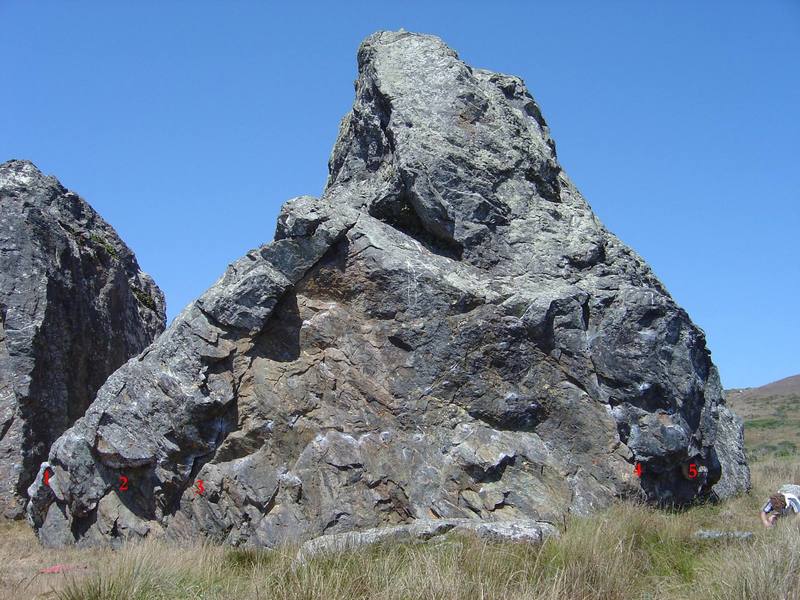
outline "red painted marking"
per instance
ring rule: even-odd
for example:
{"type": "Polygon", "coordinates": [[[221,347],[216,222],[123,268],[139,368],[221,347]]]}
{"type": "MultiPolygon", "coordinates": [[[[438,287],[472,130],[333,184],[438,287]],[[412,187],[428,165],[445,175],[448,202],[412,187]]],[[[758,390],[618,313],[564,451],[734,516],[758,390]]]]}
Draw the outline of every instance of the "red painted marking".
{"type": "Polygon", "coordinates": [[[43,478],[44,484],[45,485],[49,487],[49,481],[51,476],[51,472],[49,468],[46,468],[43,474],[43,478]]]}
{"type": "Polygon", "coordinates": [[[47,568],[40,569],[38,573],[47,574],[55,574],[62,573],[78,569],[83,569],[87,568],[86,566],[78,565],[57,564],[47,568]]]}
{"type": "Polygon", "coordinates": [[[688,469],[688,478],[693,479],[697,477],[698,473],[697,465],[694,463],[690,463],[688,469]]]}
{"type": "Polygon", "coordinates": [[[122,491],[128,491],[128,481],[129,481],[127,477],[123,475],[122,474],[119,478],[120,483],[119,490],[122,491]]]}
{"type": "Polygon", "coordinates": [[[635,466],[634,472],[637,477],[641,477],[642,472],[642,468],[640,463],[637,462],[635,466]]]}
{"type": "Polygon", "coordinates": [[[202,495],[205,491],[202,479],[198,479],[195,485],[196,489],[195,494],[198,495],[202,495]]]}

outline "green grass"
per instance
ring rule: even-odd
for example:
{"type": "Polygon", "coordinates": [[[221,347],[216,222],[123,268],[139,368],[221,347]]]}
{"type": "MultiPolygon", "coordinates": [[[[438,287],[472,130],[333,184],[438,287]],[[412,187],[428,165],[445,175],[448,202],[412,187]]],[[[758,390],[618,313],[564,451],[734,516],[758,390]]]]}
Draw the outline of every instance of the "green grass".
{"type": "Polygon", "coordinates": [[[274,552],[266,549],[250,548],[233,548],[225,551],[223,562],[225,566],[238,572],[245,572],[259,568],[266,567],[275,560],[276,556],[274,552]]]}
{"type": "Polygon", "coordinates": [[[794,442],[782,441],[774,444],[770,443],[763,443],[755,445],[751,448],[748,454],[751,460],[757,460],[772,456],[778,458],[795,456],[798,450],[797,446],[794,442]]]}
{"type": "Polygon", "coordinates": [[[96,245],[104,249],[108,255],[115,259],[118,259],[118,254],[115,248],[106,239],[101,236],[97,234],[92,234],[89,239],[96,245]]]}
{"type": "Polygon", "coordinates": [[[156,311],[156,305],[155,301],[152,296],[143,290],[139,289],[138,287],[132,286],[132,292],[137,299],[142,305],[151,310],[156,311]]]}
{"type": "Polygon", "coordinates": [[[754,419],[746,421],[745,426],[752,429],[773,429],[778,428],[784,425],[785,421],[781,419],[768,417],[769,418],[764,418],[754,419]]]}

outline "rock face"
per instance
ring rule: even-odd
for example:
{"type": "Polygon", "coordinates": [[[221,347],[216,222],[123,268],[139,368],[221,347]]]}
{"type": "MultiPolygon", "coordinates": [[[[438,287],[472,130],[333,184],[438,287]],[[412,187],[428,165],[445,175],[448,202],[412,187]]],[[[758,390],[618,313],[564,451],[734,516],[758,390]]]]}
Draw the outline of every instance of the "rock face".
{"type": "Polygon", "coordinates": [[[27,490],[54,441],[82,415],[109,374],[148,345],[165,327],[163,295],[149,277],[140,271],[133,254],[106,222],[82,199],[62,187],[54,178],[42,175],[31,162],[13,160],[0,165],[0,512],[6,517],[23,516],[27,490]]]}
{"type": "Polygon", "coordinates": [[[284,204],[274,240],[239,260],[146,351],[110,376],[87,413],[55,443],[40,473],[52,473],[47,487],[40,476],[31,488],[30,519],[43,542],[95,544],[153,535],[180,539],[202,535],[232,544],[268,546],[320,536],[435,519],[560,523],[567,513],[588,513],[621,496],[640,494],[655,503],[685,503],[715,495],[715,484],[726,476],[725,495],[748,488],[748,471],[716,448],[741,449],[740,424],[727,418],[718,377],[701,333],[640,258],[603,227],[557,163],[555,147],[539,109],[520,79],[468,67],[436,37],[383,31],[368,38],[359,49],[355,105],[343,121],[330,163],[330,178],[322,198],[299,197],[284,204]]]}

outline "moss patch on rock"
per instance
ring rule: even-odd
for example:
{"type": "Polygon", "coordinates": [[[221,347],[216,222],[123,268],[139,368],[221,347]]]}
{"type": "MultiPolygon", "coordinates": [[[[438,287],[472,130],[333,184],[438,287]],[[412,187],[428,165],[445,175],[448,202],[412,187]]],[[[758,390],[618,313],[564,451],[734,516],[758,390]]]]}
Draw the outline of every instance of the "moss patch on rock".
{"type": "Polygon", "coordinates": [[[145,291],[135,286],[131,287],[132,292],[137,299],[142,305],[151,310],[156,311],[156,305],[155,301],[151,295],[145,291]]]}

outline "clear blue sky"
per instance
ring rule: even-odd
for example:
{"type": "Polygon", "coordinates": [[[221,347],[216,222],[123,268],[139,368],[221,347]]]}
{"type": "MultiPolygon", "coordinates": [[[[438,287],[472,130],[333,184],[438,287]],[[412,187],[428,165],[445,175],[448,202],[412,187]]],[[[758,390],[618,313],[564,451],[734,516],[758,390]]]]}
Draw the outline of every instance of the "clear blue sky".
{"type": "Polygon", "coordinates": [[[166,293],[170,318],[217,279],[228,263],[272,237],[278,208],[290,196],[321,193],[338,124],[352,103],[356,47],[373,30],[403,28],[440,35],[470,64],[522,76],[542,107],[556,141],[561,162],[606,225],[646,258],[677,300],[704,330],[726,387],[757,385],[798,372],[800,177],[800,0],[615,0],[496,2],[449,1],[357,2],[157,1],[121,2],[0,0],[2,87],[0,91],[0,160],[26,157],[86,198],[117,230],[166,293]]]}

